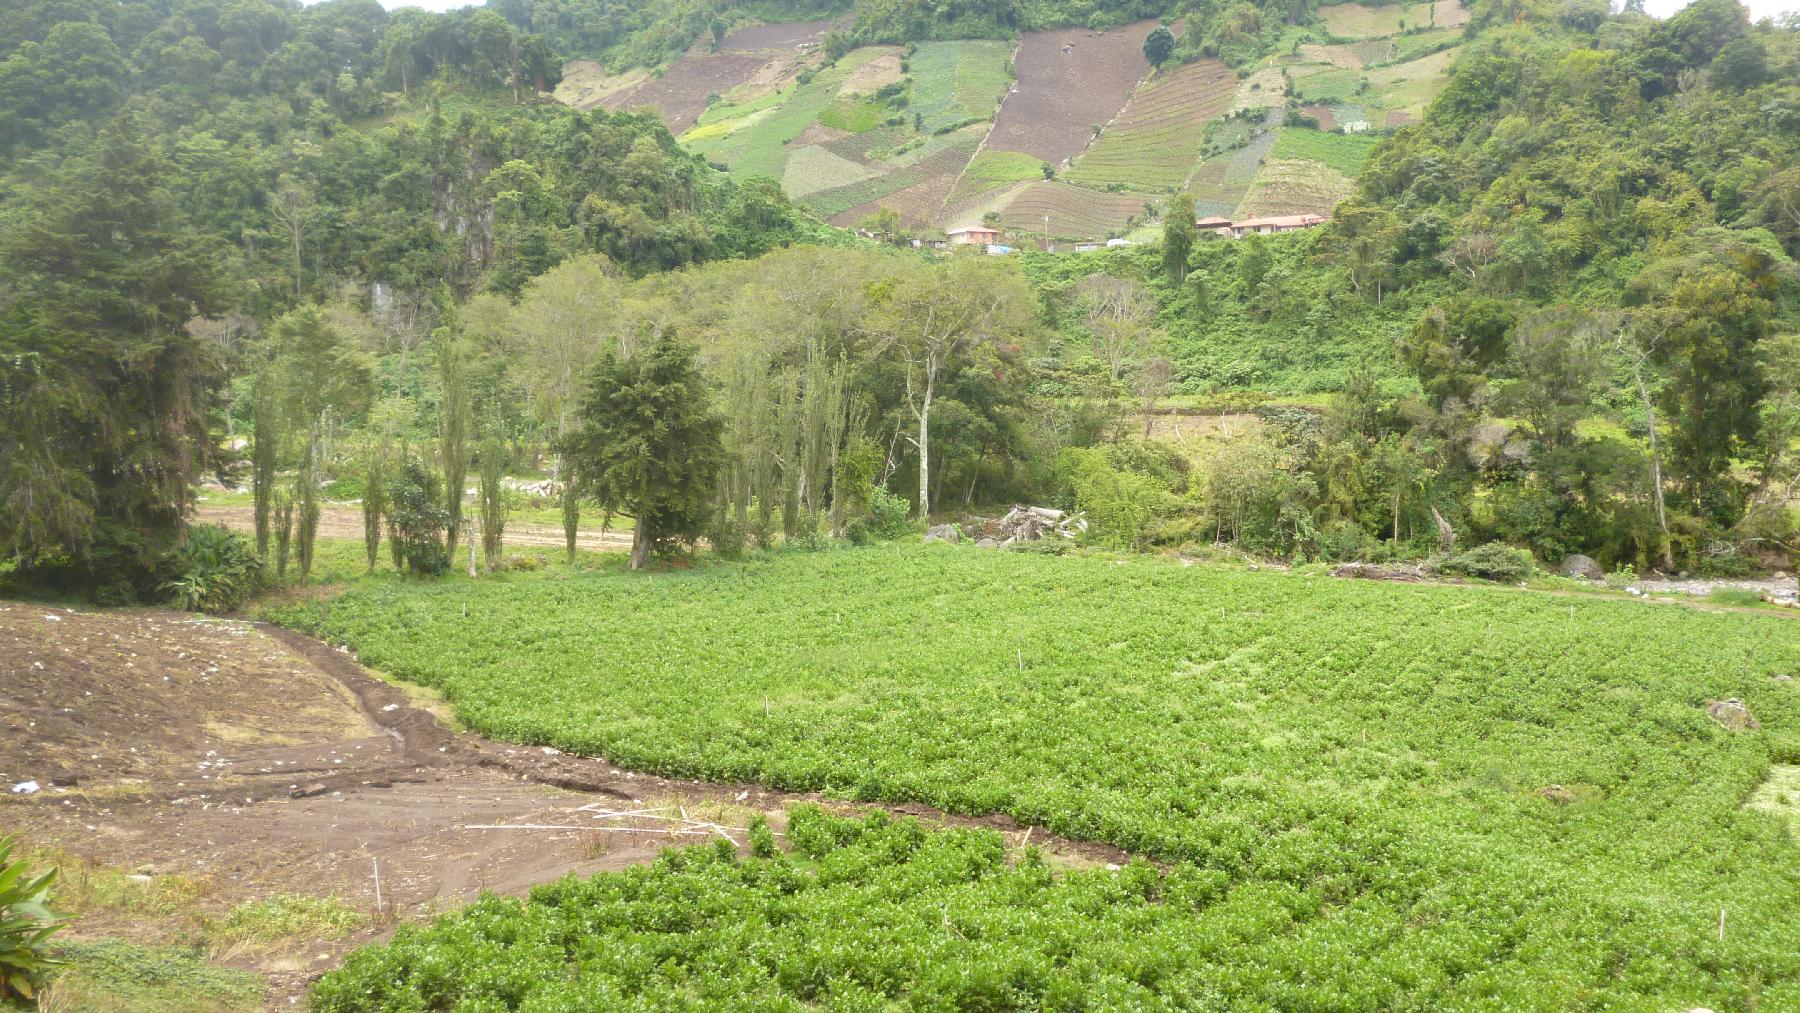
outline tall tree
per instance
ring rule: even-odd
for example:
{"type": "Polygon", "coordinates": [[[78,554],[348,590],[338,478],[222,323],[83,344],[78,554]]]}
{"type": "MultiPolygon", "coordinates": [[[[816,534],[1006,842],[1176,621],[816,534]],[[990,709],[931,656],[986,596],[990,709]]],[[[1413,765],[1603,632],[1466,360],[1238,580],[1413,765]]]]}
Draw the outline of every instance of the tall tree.
{"type": "Polygon", "coordinates": [[[911,440],[919,459],[918,509],[920,517],[929,517],[931,505],[931,418],[939,388],[949,372],[976,347],[1025,330],[1032,320],[1032,296],[1018,272],[1007,260],[959,255],[936,267],[919,267],[900,275],[876,296],[872,328],[879,337],[878,351],[895,356],[904,369],[905,405],[916,423],[916,434],[911,440]]]}
{"type": "Polygon", "coordinates": [[[1198,237],[1194,201],[1190,194],[1183,192],[1173,198],[1165,215],[1163,235],[1163,268],[1165,276],[1172,282],[1179,284],[1186,280],[1189,259],[1198,237]]]}
{"type": "Polygon", "coordinates": [[[629,567],[640,570],[653,550],[677,540],[693,541],[705,530],[723,460],[722,422],[710,405],[710,395],[696,365],[694,350],[664,334],[627,359],[608,352],[589,373],[581,402],[578,426],[561,441],[561,449],[574,462],[574,475],[585,492],[605,509],[627,513],[636,520],[629,567]]]}
{"type": "Polygon", "coordinates": [[[439,428],[439,449],[444,478],[445,509],[448,518],[447,539],[447,555],[454,561],[462,521],[463,501],[469,461],[467,438],[472,408],[472,398],[467,346],[452,327],[443,327],[437,336],[439,373],[441,392],[439,428]]]}
{"type": "Polygon", "coordinates": [[[71,159],[12,217],[21,224],[0,256],[8,278],[0,288],[0,553],[26,567],[65,557],[83,563],[108,582],[147,577],[157,558],[181,537],[192,486],[209,454],[208,417],[217,400],[221,371],[210,349],[181,326],[196,314],[213,314],[222,302],[221,246],[184,227],[168,191],[169,166],[159,151],[139,139],[136,122],[123,118],[104,129],[90,158],[71,159]]]}

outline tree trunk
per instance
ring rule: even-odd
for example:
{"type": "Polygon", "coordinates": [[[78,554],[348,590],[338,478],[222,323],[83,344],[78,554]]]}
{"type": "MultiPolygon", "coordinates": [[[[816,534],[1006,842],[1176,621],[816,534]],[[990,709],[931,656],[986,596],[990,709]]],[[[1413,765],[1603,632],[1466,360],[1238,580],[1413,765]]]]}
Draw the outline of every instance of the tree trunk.
{"type": "Polygon", "coordinates": [[[922,405],[918,415],[919,428],[917,442],[920,462],[919,481],[919,514],[921,519],[930,520],[930,489],[929,420],[934,392],[935,377],[928,375],[922,405]]]}
{"type": "Polygon", "coordinates": [[[1660,533],[1662,537],[1662,554],[1665,570],[1674,571],[1674,565],[1667,521],[1660,461],[1659,439],[1657,431],[1655,411],[1644,380],[1641,364],[1634,369],[1635,377],[1641,398],[1645,406],[1650,454],[1650,473],[1654,508],[1660,533]]]}
{"type": "Polygon", "coordinates": [[[630,552],[628,566],[630,570],[635,571],[641,569],[647,562],[652,544],[652,539],[645,523],[639,518],[635,527],[632,547],[630,552]]]}

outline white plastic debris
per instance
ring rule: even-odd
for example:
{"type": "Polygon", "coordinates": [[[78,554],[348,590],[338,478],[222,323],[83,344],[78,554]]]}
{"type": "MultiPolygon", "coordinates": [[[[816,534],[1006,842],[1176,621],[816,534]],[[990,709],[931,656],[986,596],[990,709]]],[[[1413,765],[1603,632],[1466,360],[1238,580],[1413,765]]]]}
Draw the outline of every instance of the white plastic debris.
{"type": "Polygon", "coordinates": [[[390,703],[382,708],[382,712],[391,712],[399,708],[399,704],[390,703]]]}
{"type": "Polygon", "coordinates": [[[14,785],[11,790],[13,794],[20,794],[18,795],[37,793],[40,789],[40,784],[34,780],[28,780],[14,785]]]}

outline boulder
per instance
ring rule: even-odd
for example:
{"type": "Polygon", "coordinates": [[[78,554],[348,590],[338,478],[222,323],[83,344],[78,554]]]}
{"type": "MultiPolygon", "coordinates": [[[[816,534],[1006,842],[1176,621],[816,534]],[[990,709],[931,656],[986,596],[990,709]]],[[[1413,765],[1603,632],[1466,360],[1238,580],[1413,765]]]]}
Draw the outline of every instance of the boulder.
{"type": "Polygon", "coordinates": [[[1726,728],[1732,730],[1755,730],[1760,728],[1760,724],[1741,700],[1736,698],[1708,702],[1706,710],[1708,714],[1726,728]]]}
{"type": "Polygon", "coordinates": [[[1580,554],[1572,554],[1563,558],[1560,568],[1562,575],[1566,577],[1599,581],[1606,577],[1605,571],[1593,558],[1580,554]]]}
{"type": "Polygon", "coordinates": [[[975,543],[978,548],[998,548],[1000,544],[997,540],[991,537],[982,537],[975,543]]]}
{"type": "Polygon", "coordinates": [[[936,541],[941,541],[954,544],[960,542],[960,534],[956,526],[948,524],[930,526],[924,537],[924,542],[928,543],[936,541]]]}

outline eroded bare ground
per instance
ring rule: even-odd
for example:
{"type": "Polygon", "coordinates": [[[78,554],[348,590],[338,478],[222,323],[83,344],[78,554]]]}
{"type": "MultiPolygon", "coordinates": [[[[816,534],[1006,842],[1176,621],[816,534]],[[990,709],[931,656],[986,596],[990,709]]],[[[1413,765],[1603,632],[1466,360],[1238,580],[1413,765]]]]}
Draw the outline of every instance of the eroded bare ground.
{"type": "MultiPolygon", "coordinates": [[[[306,986],[351,949],[385,935],[397,920],[417,919],[469,901],[483,890],[514,893],[569,873],[585,874],[650,861],[663,846],[703,841],[690,820],[717,824],[742,845],[741,827],[760,812],[780,831],[788,805],[817,797],[636,775],[599,760],[494,742],[450,730],[406,692],[363,671],[348,654],[297,634],[256,624],[156,610],[79,611],[24,603],[0,603],[0,832],[20,831],[31,848],[57,849],[93,869],[126,871],[134,884],[180,883],[181,904],[110,906],[85,915],[72,930],[75,937],[120,937],[143,945],[193,942],[199,927],[246,903],[288,893],[333,898],[369,916],[368,926],[339,939],[288,939],[212,953],[220,962],[262,973],[272,1009],[303,1005],[306,986]],[[38,791],[13,793],[30,781],[38,791]]],[[[1034,831],[1029,840],[1070,862],[1122,861],[1124,856],[1109,847],[1063,840],[1034,831]]],[[[1026,834],[1009,818],[955,819],[917,806],[893,806],[928,819],[1026,834]]]]}

